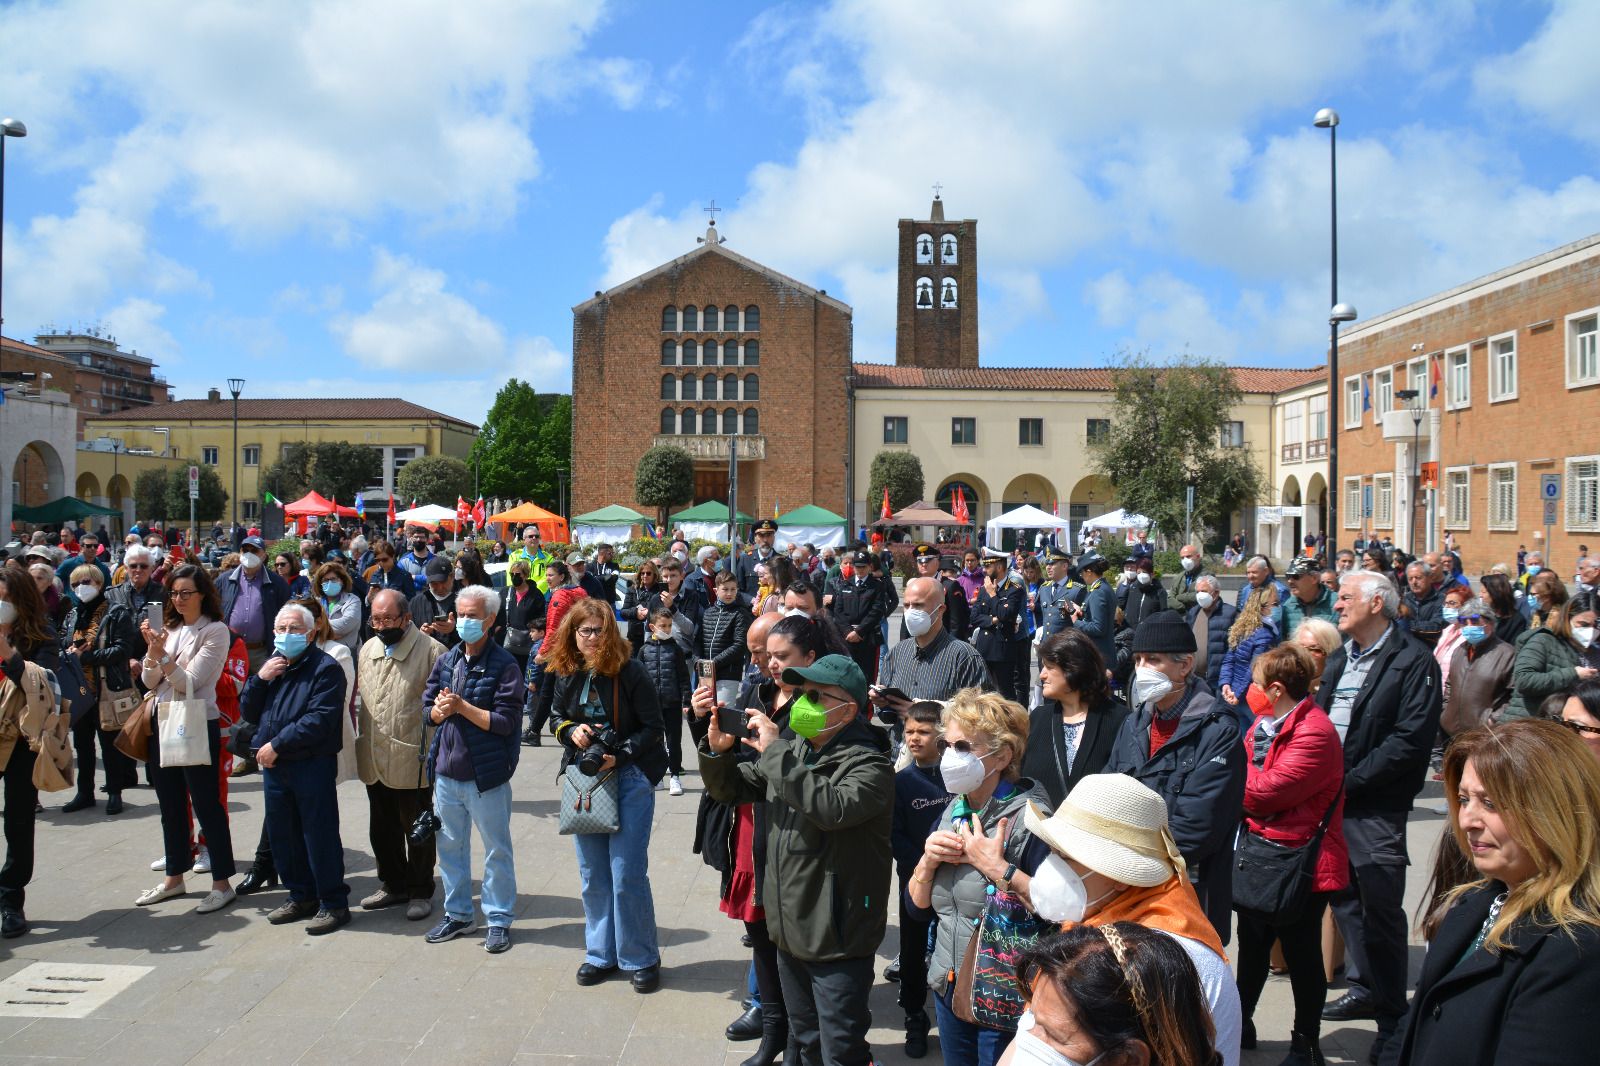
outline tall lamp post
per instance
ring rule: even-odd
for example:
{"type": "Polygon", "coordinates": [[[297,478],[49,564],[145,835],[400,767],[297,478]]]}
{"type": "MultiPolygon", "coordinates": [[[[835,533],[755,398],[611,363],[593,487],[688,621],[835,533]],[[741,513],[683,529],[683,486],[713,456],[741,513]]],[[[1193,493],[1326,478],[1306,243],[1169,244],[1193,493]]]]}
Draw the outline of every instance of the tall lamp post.
{"type": "Polygon", "coordinates": [[[1396,391],[1395,396],[1409,405],[1414,425],[1414,434],[1412,452],[1412,468],[1408,528],[1408,551],[1413,557],[1418,555],[1415,537],[1418,499],[1420,492],[1420,425],[1423,415],[1423,408],[1416,402],[1421,394],[1419,389],[1404,389],[1396,391]]]}
{"type": "Polygon", "coordinates": [[[238,404],[239,398],[245,383],[244,379],[230,378],[227,382],[232,401],[233,445],[232,527],[229,532],[230,544],[237,533],[239,526],[238,504],[239,492],[238,404]]]}
{"type": "MultiPolygon", "coordinates": [[[[0,229],[3,229],[4,211],[4,164],[6,139],[12,137],[24,138],[27,134],[25,123],[10,117],[0,120],[0,229]]],[[[0,247],[0,293],[3,293],[3,247],[0,247]]],[[[3,310],[0,310],[0,328],[3,328],[3,310]]],[[[0,354],[2,360],[4,354],[0,354]]]]}
{"type": "Polygon", "coordinates": [[[1342,386],[1338,366],[1338,331],[1340,323],[1352,321],[1358,316],[1356,310],[1351,304],[1341,304],[1338,299],[1336,129],[1341,119],[1333,108],[1322,108],[1314,115],[1314,127],[1328,129],[1330,137],[1330,294],[1328,470],[1329,490],[1327,548],[1330,557],[1336,550],[1339,498],[1343,488],[1338,476],[1338,457],[1339,405],[1342,398],[1342,386]]]}

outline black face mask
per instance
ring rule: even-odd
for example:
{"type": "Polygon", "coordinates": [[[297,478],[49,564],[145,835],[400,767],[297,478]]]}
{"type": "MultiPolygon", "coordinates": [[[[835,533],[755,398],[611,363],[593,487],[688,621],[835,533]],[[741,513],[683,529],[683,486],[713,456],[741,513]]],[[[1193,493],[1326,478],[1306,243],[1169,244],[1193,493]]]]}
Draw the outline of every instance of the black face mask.
{"type": "Polygon", "coordinates": [[[375,636],[386,646],[393,647],[405,636],[405,627],[384,629],[374,629],[375,636]]]}
{"type": "Polygon", "coordinates": [[[524,584],[525,580],[525,576],[519,573],[513,573],[510,579],[513,586],[520,586],[524,584]]]}

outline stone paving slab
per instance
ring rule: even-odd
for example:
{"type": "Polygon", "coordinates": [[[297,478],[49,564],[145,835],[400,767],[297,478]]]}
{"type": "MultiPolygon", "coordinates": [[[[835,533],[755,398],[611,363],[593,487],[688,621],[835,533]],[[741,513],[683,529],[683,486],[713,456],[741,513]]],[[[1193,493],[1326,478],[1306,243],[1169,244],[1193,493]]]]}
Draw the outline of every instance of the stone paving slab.
{"type": "MultiPolygon", "coordinates": [[[[721,1031],[738,1013],[748,952],[738,944],[742,928],[716,911],[717,875],[690,853],[700,780],[691,773],[684,798],[658,792],[651,851],[652,881],[663,950],[663,988],[644,997],[620,980],[581,990],[572,979],[582,959],[582,914],[574,849],[556,833],[556,748],[525,749],[514,783],[514,834],[519,893],[512,951],[494,958],[481,951],[482,932],[439,946],[422,942],[430,921],[407,922],[401,909],[354,913],[353,924],[325,938],[308,937],[300,926],[272,927],[264,916],[284,899],[282,889],[243,899],[218,915],[194,915],[208,879],[191,876],[189,897],[139,909],[132,899],[160,877],[147,868],[162,846],[153,791],[128,792],[129,812],[110,819],[99,809],[63,816],[64,796],[48,796],[38,829],[37,869],[26,906],[33,933],[0,943],[0,979],[36,961],[99,962],[153,967],[152,971],[84,1020],[0,1018],[0,1066],[114,1062],[119,1066],[330,1064],[516,1063],[525,1066],[681,1063],[739,1064],[756,1045],[727,1043],[721,1031]]],[[[340,821],[353,900],[378,887],[366,840],[365,792],[354,781],[340,787],[340,821]]],[[[1256,1015],[1262,1048],[1243,1057],[1247,1066],[1272,1066],[1286,1054],[1291,1012],[1288,979],[1272,978],[1256,1015]]],[[[1418,899],[1441,821],[1436,786],[1412,818],[1408,902],[1418,899]]],[[[235,780],[229,802],[237,856],[245,863],[262,825],[260,779],[235,780]]],[[[894,986],[880,981],[872,992],[874,1046],[880,1064],[904,1063],[894,986]]],[[[1364,1062],[1372,1023],[1329,1025],[1323,1040],[1331,1062],[1364,1062]]],[[[894,955],[897,933],[891,924],[878,970],[894,955]]]]}

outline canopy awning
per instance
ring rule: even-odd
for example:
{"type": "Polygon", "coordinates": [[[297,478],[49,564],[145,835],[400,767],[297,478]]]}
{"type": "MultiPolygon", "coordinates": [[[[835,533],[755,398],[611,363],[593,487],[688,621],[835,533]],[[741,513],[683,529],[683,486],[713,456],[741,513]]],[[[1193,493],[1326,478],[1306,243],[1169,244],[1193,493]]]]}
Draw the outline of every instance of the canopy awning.
{"type": "Polygon", "coordinates": [[[962,523],[956,517],[934,505],[923,501],[918,501],[891,515],[887,521],[881,519],[873,525],[897,525],[958,526],[971,523],[962,523]]]}
{"type": "MultiPolygon", "coordinates": [[[[707,523],[719,522],[726,525],[728,518],[728,508],[725,502],[717,500],[710,500],[670,516],[670,522],[675,523],[681,521],[707,523]]],[[[738,525],[748,524],[754,521],[751,516],[741,511],[735,513],[735,519],[738,525]]]]}
{"type": "Polygon", "coordinates": [[[94,516],[114,516],[122,514],[119,509],[95,505],[75,497],[67,496],[33,507],[18,504],[13,506],[13,520],[36,524],[53,524],[94,516]]]}
{"type": "Polygon", "coordinates": [[[646,522],[650,520],[646,516],[626,506],[614,504],[582,515],[576,516],[570,521],[575,525],[612,526],[646,522]]]}
{"type": "Polygon", "coordinates": [[[567,520],[558,514],[549,511],[529,501],[512,508],[487,517],[485,526],[518,524],[522,525],[533,524],[538,527],[542,539],[548,543],[568,543],[570,536],[567,520]]]}
{"type": "Polygon", "coordinates": [[[1108,530],[1129,528],[1146,529],[1152,524],[1149,519],[1141,515],[1128,513],[1122,508],[1099,517],[1086,520],[1083,524],[1083,528],[1108,530]]]}

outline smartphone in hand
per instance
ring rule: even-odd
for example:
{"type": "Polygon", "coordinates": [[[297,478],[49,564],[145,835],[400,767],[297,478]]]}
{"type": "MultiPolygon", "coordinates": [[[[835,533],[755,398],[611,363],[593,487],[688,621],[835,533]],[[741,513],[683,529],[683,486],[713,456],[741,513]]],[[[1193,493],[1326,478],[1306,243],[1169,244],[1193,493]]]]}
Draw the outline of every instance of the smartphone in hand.
{"type": "Polygon", "coordinates": [[[746,739],[751,737],[748,721],[748,713],[719,704],[715,710],[718,730],[737,739],[746,739]]]}
{"type": "Polygon", "coordinates": [[[164,604],[157,602],[146,603],[146,620],[151,628],[159,633],[164,627],[164,604]]]}
{"type": "Polygon", "coordinates": [[[715,661],[710,659],[696,659],[695,664],[695,670],[699,679],[699,687],[714,689],[716,680],[715,673],[715,661]]]}

